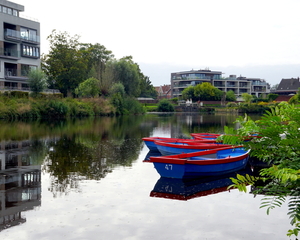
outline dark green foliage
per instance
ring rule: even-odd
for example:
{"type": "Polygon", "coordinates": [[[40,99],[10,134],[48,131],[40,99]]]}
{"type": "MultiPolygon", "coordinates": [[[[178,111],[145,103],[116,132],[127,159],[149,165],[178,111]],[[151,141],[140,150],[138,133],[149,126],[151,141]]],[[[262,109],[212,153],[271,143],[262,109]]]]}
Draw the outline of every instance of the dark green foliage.
{"type": "Polygon", "coordinates": [[[235,92],[231,90],[227,92],[226,93],[226,101],[236,101],[236,97],[234,93],[235,92]]]}
{"type": "Polygon", "coordinates": [[[175,111],[174,107],[168,100],[164,99],[160,101],[159,100],[158,109],[157,107],[158,112],[173,112],[175,111]]]}
{"type": "Polygon", "coordinates": [[[41,114],[43,117],[52,118],[63,118],[67,117],[69,111],[69,107],[68,106],[65,102],[54,100],[45,100],[47,101],[43,101],[41,105],[39,107],[41,114]]]}
{"type": "MultiPolygon", "coordinates": [[[[254,183],[250,183],[256,187],[253,193],[266,195],[260,207],[267,207],[267,213],[275,207],[280,207],[286,201],[288,201],[289,210],[288,214],[295,229],[288,231],[288,235],[298,235],[300,223],[300,170],[300,110],[294,106],[283,102],[267,111],[259,120],[254,121],[246,115],[245,118],[239,117],[236,121],[241,127],[236,130],[232,128],[225,127],[225,134],[222,138],[224,143],[231,144],[243,144],[245,148],[251,149],[251,156],[267,163],[270,167],[261,170],[257,179],[252,179],[254,183]],[[244,142],[245,138],[249,138],[253,134],[258,134],[258,137],[253,137],[248,141],[244,142]],[[262,184],[257,184],[258,179],[262,184]]],[[[235,186],[243,190],[247,180],[242,176],[238,176],[234,183],[235,186]]]]}
{"type": "Polygon", "coordinates": [[[126,97],[124,101],[124,107],[125,109],[127,114],[131,113],[132,114],[138,114],[145,113],[145,110],[142,104],[138,102],[135,98],[130,97],[126,97]]]}
{"type": "Polygon", "coordinates": [[[28,92],[15,91],[11,91],[10,94],[11,97],[22,98],[28,98],[29,94],[28,92]]]}
{"type": "Polygon", "coordinates": [[[266,105],[260,105],[249,103],[242,103],[238,106],[239,112],[244,113],[264,113],[265,111],[270,109],[270,107],[266,105]]]}
{"type": "Polygon", "coordinates": [[[278,96],[278,94],[271,93],[267,95],[267,98],[269,102],[274,101],[278,96]]]}

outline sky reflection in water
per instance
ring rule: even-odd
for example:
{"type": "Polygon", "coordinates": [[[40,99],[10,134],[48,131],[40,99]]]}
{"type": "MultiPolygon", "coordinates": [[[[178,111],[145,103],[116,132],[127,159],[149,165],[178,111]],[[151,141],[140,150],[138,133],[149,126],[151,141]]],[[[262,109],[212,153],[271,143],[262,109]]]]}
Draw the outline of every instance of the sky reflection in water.
{"type": "MultiPolygon", "coordinates": [[[[157,173],[152,164],[142,162],[149,151],[142,143],[141,148],[138,152],[137,157],[129,163],[121,164],[117,162],[105,164],[111,166],[111,171],[106,174],[104,178],[96,179],[80,176],[69,172],[73,177],[77,175],[76,187],[68,187],[62,192],[51,192],[54,180],[52,172],[44,171],[46,165],[42,165],[41,184],[42,189],[41,196],[41,205],[32,210],[25,211],[21,213],[26,222],[17,226],[8,228],[0,232],[0,238],[5,240],[54,239],[122,239],[135,240],[144,239],[228,239],[232,240],[249,239],[268,239],[277,240],[287,239],[286,232],[290,228],[286,206],[271,211],[270,216],[266,215],[266,209],[259,209],[261,197],[250,194],[241,193],[236,190],[226,191],[215,194],[194,198],[187,201],[174,200],[149,196],[160,177],[157,173]]],[[[144,118],[139,124],[151,126],[148,134],[157,136],[166,135],[166,127],[170,122],[156,124],[144,118]]],[[[87,141],[82,134],[75,140],[87,146],[87,141]]],[[[124,139],[140,138],[140,136],[132,135],[123,132],[124,139]]]]}

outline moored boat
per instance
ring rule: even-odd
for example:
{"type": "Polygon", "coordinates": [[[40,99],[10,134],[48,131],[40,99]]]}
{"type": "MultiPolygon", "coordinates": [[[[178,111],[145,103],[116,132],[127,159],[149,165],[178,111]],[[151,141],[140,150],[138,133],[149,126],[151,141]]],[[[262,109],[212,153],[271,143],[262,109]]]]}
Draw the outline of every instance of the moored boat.
{"type": "Polygon", "coordinates": [[[226,147],[198,152],[180,154],[176,155],[155,157],[150,157],[149,162],[153,163],[155,168],[161,177],[178,178],[187,178],[201,176],[208,176],[215,175],[224,174],[239,170],[244,168],[247,164],[250,150],[247,150],[240,146],[232,146],[230,147],[226,147]]]}
{"type": "Polygon", "coordinates": [[[224,147],[229,147],[232,145],[226,145],[221,143],[213,142],[205,140],[184,141],[168,140],[161,141],[159,140],[155,140],[154,142],[158,150],[161,154],[165,156],[168,155],[173,155],[177,154],[186,153],[196,152],[219,148],[224,147]]]}
{"type": "Polygon", "coordinates": [[[207,133],[191,133],[190,136],[191,134],[192,138],[197,139],[215,140],[220,136],[221,136],[221,134],[207,133]]]}
{"type": "Polygon", "coordinates": [[[184,142],[201,143],[215,143],[215,141],[208,140],[204,139],[183,139],[177,138],[159,137],[144,137],[142,139],[150,151],[159,151],[157,148],[155,141],[159,141],[174,142],[179,143],[179,142],[183,143],[184,142]]]}

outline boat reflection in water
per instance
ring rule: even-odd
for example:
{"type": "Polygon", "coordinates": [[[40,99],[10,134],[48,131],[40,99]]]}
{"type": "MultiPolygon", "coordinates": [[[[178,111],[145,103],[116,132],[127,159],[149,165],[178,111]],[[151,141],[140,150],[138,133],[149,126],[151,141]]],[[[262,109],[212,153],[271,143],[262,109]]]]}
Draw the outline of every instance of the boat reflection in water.
{"type": "Polygon", "coordinates": [[[0,232],[5,229],[24,223],[26,220],[22,215],[23,211],[31,210],[41,205],[41,165],[34,165],[29,153],[29,149],[31,144],[29,141],[19,141],[17,142],[0,142],[0,232]]]}
{"type": "Polygon", "coordinates": [[[237,172],[232,173],[223,175],[205,177],[194,179],[187,179],[189,180],[169,178],[162,177],[158,180],[150,194],[151,197],[165,198],[169,199],[182,200],[186,201],[195,198],[205,196],[222,192],[228,191],[228,186],[232,184],[230,177],[235,178],[237,174],[244,175],[248,174],[251,175],[252,173],[250,166],[247,166],[246,168],[237,172]]]}

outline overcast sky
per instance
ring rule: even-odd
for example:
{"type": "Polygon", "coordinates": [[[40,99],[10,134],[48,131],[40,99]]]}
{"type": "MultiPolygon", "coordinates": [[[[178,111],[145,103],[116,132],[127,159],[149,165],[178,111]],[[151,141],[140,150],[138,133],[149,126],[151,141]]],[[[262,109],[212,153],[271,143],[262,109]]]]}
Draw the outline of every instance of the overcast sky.
{"type": "Polygon", "coordinates": [[[62,32],[67,31],[72,37],[76,34],[81,36],[80,41],[88,43],[100,43],[113,52],[117,59],[129,55],[133,56],[133,60],[139,64],[143,73],[148,76],[154,85],[170,84],[170,73],[174,72],[208,68],[212,70],[222,71],[224,77],[234,74],[239,76],[263,78],[272,85],[279,83],[282,78],[300,77],[300,0],[294,0],[225,0],[150,0],[100,0],[96,1],[88,0],[83,1],[59,0],[46,1],[36,0],[13,0],[13,2],[26,6],[24,15],[39,20],[41,28],[42,53],[48,53],[48,42],[45,38],[55,29],[62,32]]]}

